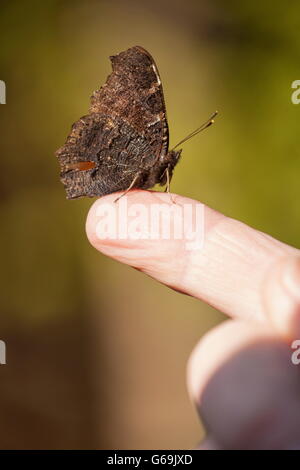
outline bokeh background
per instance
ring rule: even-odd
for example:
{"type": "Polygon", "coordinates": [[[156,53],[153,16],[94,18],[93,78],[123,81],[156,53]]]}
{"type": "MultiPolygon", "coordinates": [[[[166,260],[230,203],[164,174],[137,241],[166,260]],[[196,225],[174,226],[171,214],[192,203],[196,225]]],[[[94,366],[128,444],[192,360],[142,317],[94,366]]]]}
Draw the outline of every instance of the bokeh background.
{"type": "Polygon", "coordinates": [[[87,242],[83,225],[92,200],[66,201],[54,152],[64,141],[72,123],[88,111],[90,94],[103,83],[110,72],[109,56],[137,44],[152,52],[163,80],[172,145],[200,124],[217,108],[220,113],[215,126],[187,143],[172,182],[172,191],[195,198],[228,215],[239,219],[288,243],[300,247],[299,234],[299,127],[300,107],[291,103],[291,82],[300,78],[299,62],[300,44],[299,26],[300,2],[195,0],[98,0],[2,0],[0,7],[0,78],[7,84],[7,104],[0,105],[1,199],[1,301],[0,338],[7,342],[7,365],[0,367],[0,449],[169,448],[192,448],[200,441],[204,431],[188,398],[185,385],[185,364],[193,347],[202,335],[224,318],[219,312],[200,302],[174,292],[137,272],[100,255],[87,242]]]}

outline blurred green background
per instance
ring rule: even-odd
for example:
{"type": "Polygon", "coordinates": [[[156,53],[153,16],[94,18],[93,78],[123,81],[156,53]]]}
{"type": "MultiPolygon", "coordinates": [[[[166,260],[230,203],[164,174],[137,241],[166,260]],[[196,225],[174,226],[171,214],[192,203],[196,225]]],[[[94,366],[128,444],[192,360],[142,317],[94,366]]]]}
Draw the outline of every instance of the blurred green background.
{"type": "Polygon", "coordinates": [[[54,152],[64,142],[72,123],[88,111],[90,94],[103,83],[110,72],[109,56],[135,45],[144,46],[154,57],[162,76],[172,145],[200,124],[217,108],[220,114],[214,127],[185,144],[183,156],[172,181],[172,191],[198,199],[214,208],[300,248],[299,235],[299,123],[300,107],[291,103],[291,82],[300,78],[299,62],[300,44],[299,26],[300,2],[207,1],[138,0],[87,1],[71,0],[2,0],[0,22],[0,77],[7,85],[7,104],[0,107],[2,246],[0,338],[7,342],[7,366],[0,366],[0,448],[192,448],[199,442],[204,432],[189,401],[185,386],[185,365],[191,350],[204,333],[223,319],[221,314],[205,304],[172,291],[137,272],[100,255],[87,242],[83,225],[92,200],[66,201],[54,152]]]}

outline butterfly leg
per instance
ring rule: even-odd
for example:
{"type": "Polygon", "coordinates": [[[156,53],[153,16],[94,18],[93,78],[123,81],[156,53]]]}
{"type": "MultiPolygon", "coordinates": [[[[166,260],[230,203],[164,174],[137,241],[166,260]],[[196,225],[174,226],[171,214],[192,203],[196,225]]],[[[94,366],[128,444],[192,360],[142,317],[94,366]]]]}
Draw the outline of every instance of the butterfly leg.
{"type": "Polygon", "coordinates": [[[124,196],[132,189],[140,175],[140,173],[137,173],[134,178],[130,185],[129,186],[125,191],[124,193],[123,193],[114,200],[114,203],[116,203],[120,198],[124,196]]]}
{"type": "Polygon", "coordinates": [[[174,201],[170,192],[170,183],[171,179],[170,176],[169,167],[167,167],[165,171],[166,173],[167,180],[166,183],[166,187],[164,192],[167,192],[169,195],[170,199],[172,203],[175,203],[175,201],[174,201]]]}

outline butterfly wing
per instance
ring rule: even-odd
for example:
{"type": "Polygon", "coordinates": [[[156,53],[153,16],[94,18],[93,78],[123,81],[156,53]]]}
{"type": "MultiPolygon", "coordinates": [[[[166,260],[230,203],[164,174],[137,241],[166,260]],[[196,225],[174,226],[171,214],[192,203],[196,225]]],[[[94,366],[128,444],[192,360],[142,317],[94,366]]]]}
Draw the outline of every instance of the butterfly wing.
{"type": "Polygon", "coordinates": [[[125,122],[119,118],[97,113],[94,113],[83,117],[75,123],[65,145],[59,149],[57,153],[61,166],[61,180],[65,187],[68,199],[72,199],[85,196],[91,197],[100,196],[114,192],[127,189],[138,174],[137,187],[143,187],[143,181],[147,179],[147,169],[141,167],[141,160],[148,155],[151,155],[152,150],[146,138],[141,136],[125,122]]]}
{"type": "Polygon", "coordinates": [[[120,190],[126,190],[138,174],[135,186],[140,187],[150,187],[155,183],[149,181],[148,174],[159,159],[166,155],[168,148],[168,128],[162,86],[156,66],[150,54],[140,47],[136,46],[111,58],[113,71],[103,86],[92,94],[91,101],[90,114],[82,118],[74,124],[65,144],[56,153],[59,159],[61,167],[61,178],[67,193],[67,198],[75,198],[85,196],[93,197],[111,193],[120,190]]]}
{"type": "Polygon", "coordinates": [[[169,133],[162,85],[157,67],[152,57],[146,50],[139,46],[135,46],[111,58],[113,72],[107,79],[106,83],[98,90],[94,92],[91,98],[91,104],[90,113],[96,112],[118,117],[122,119],[142,136],[148,140],[150,146],[153,151],[146,159],[149,163],[155,161],[160,157],[166,154],[168,150],[169,133]]]}

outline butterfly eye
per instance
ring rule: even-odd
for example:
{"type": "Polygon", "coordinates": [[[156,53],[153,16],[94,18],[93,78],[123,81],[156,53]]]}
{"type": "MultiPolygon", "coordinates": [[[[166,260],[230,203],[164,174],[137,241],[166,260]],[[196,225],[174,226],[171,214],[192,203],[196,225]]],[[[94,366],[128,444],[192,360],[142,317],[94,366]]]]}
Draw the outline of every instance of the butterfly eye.
{"type": "Polygon", "coordinates": [[[84,171],[92,169],[96,167],[96,163],[92,161],[84,161],[82,162],[76,162],[71,164],[67,164],[66,167],[66,169],[67,171],[72,170],[84,171]]]}

